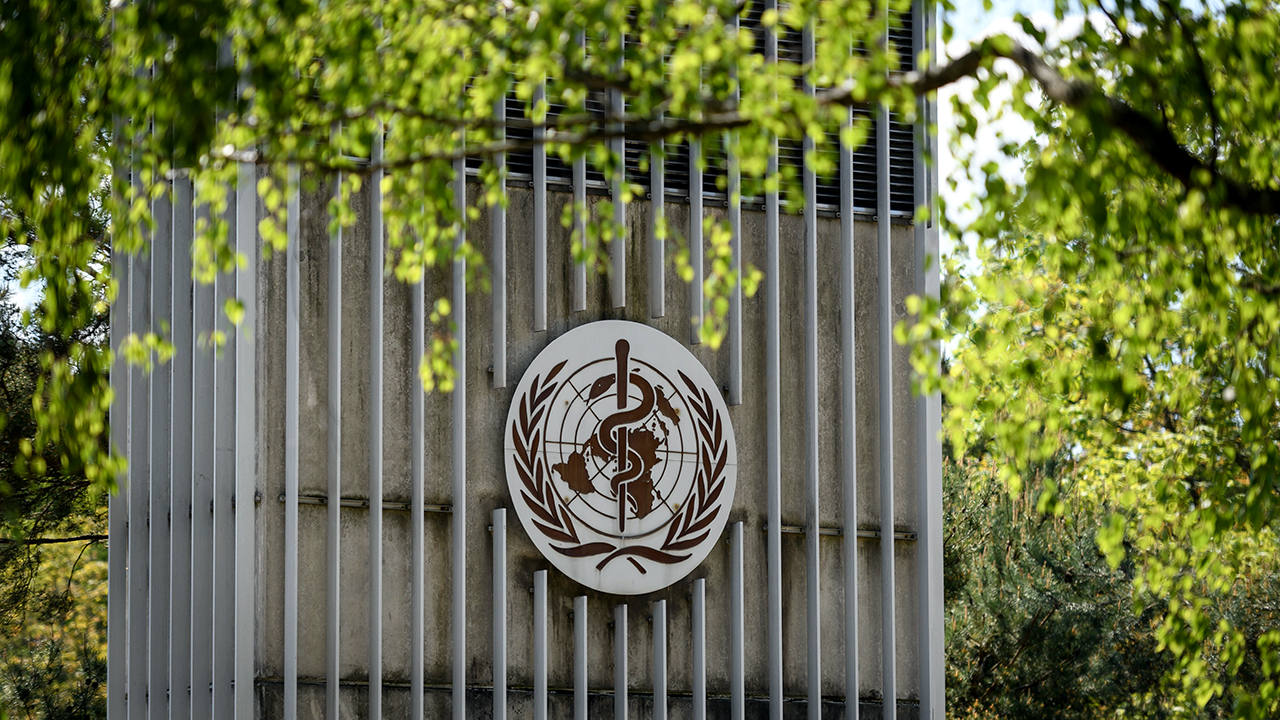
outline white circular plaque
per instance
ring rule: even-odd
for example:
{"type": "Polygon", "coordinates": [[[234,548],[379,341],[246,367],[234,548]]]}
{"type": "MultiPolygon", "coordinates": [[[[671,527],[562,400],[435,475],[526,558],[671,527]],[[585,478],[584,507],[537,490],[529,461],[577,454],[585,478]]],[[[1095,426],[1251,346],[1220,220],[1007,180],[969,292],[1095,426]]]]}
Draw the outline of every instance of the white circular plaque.
{"type": "Polygon", "coordinates": [[[509,411],[505,434],[507,479],[515,510],[533,543],[562,572],[584,585],[608,593],[629,595],[653,592],[682,579],[703,560],[724,530],[736,488],[736,447],[727,408],[715,383],[699,361],[677,341],[645,324],[603,320],[574,329],[547,345],[523,375],[509,411]]]}

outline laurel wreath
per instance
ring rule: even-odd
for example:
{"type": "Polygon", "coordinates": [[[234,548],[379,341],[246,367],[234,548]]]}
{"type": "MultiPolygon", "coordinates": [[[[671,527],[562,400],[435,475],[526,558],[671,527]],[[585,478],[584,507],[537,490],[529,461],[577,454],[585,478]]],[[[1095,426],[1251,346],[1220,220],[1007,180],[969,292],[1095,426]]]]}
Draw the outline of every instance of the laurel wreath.
{"type": "Polygon", "coordinates": [[[520,398],[517,417],[511,428],[516,470],[522,485],[521,494],[532,514],[534,526],[554,542],[551,549],[570,557],[603,557],[596,566],[599,571],[616,559],[629,557],[642,573],[647,571],[633,559],[638,557],[662,564],[675,564],[692,556],[687,551],[704,542],[710,534],[710,527],[720,509],[717,503],[724,488],[728,452],[723,420],[707,391],[699,389],[682,371],[678,374],[691,393],[686,397],[700,440],[698,473],[688,501],[677,513],[661,546],[633,545],[622,547],[608,541],[583,542],[577,532],[572,516],[556,492],[541,449],[545,440],[540,424],[558,386],[555,379],[567,361],[553,367],[545,376],[535,376],[527,392],[520,398]]]}

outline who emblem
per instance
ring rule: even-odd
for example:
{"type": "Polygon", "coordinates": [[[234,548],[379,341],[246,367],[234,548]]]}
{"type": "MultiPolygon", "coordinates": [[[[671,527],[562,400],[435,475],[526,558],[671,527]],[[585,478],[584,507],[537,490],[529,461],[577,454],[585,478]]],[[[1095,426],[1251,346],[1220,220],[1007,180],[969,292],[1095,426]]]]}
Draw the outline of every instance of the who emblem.
{"type": "Polygon", "coordinates": [[[507,479],[515,510],[533,543],[557,568],[581,584],[607,593],[631,595],[657,591],[683,578],[704,559],[724,530],[736,488],[736,445],[724,400],[703,365],[678,342],[645,324],[603,320],[574,329],[547,345],[523,375],[509,411],[505,434],[507,479]]]}

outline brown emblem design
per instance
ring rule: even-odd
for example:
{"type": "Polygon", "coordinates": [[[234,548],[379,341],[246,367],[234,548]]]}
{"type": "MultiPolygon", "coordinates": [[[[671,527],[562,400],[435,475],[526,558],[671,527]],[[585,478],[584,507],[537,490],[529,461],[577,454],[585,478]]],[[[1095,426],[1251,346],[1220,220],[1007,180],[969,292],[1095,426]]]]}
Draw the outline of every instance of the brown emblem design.
{"type": "Polygon", "coordinates": [[[626,558],[641,574],[647,573],[643,560],[661,564],[676,564],[691,557],[690,550],[707,540],[720,507],[718,503],[725,485],[728,448],[724,421],[706,389],[700,389],[684,372],[676,371],[688,390],[680,395],[691,411],[697,440],[697,470],[689,496],[669,521],[663,542],[643,544],[633,537],[627,544],[599,540],[584,542],[579,535],[572,513],[556,490],[553,473],[577,494],[594,492],[583,455],[588,453],[616,464],[618,470],[610,481],[618,502],[618,532],[625,531],[628,512],[640,519],[649,513],[655,499],[649,471],[655,461],[660,440],[644,427],[628,427],[656,412],[678,425],[680,417],[661,387],[655,388],[639,374],[628,371],[628,341],[619,339],[616,349],[617,372],[597,379],[589,393],[592,401],[614,388],[619,398],[617,412],[600,419],[597,429],[578,451],[550,467],[544,453],[547,410],[561,383],[557,381],[567,361],[558,363],[543,376],[535,376],[525,393],[518,399],[518,410],[510,431],[516,470],[521,483],[521,493],[532,515],[532,525],[552,542],[551,549],[573,558],[601,557],[595,568],[600,571],[616,559],[626,558]],[[628,408],[628,386],[634,386],[640,391],[640,408],[628,408]]]}

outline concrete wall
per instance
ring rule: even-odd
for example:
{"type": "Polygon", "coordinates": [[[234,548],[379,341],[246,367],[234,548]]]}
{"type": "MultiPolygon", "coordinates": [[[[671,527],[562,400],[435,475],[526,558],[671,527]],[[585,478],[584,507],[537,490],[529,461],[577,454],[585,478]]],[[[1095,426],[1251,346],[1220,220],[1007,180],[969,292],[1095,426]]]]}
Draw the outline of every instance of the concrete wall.
{"type": "MultiPolygon", "coordinates": [[[[467,525],[468,677],[476,717],[489,713],[491,676],[491,511],[508,503],[501,434],[513,391],[528,364],[550,341],[577,325],[608,318],[646,322],[687,344],[689,335],[688,287],[669,269],[666,280],[666,317],[648,318],[648,203],[629,206],[627,308],[611,309],[606,278],[589,272],[587,311],[572,314],[569,233],[558,221],[569,194],[548,194],[548,331],[532,332],[532,191],[511,188],[508,224],[508,386],[491,388],[491,296],[474,292],[467,305],[468,391],[468,515],[426,514],[427,576],[425,662],[428,716],[444,717],[450,703],[450,523],[467,525]]],[[[259,297],[259,459],[257,672],[262,717],[280,717],[284,618],[284,465],[285,261],[280,253],[262,264],[259,297]]],[[[591,690],[610,693],[613,686],[613,607],[623,599],[588,591],[552,569],[511,515],[508,534],[509,672],[513,718],[529,713],[532,575],[548,568],[548,658],[553,718],[572,715],[567,689],[572,687],[572,597],[588,595],[591,690]]],[[[739,454],[738,485],[730,522],[744,521],[747,696],[767,698],[764,300],[762,291],[743,302],[743,404],[730,409],[739,454]]],[[[707,689],[712,696],[728,694],[728,545],[721,542],[690,577],[661,592],[629,599],[632,713],[648,717],[651,658],[650,600],[667,599],[669,688],[673,718],[689,714],[691,580],[707,578],[707,689]]],[[[301,229],[300,493],[326,494],[328,238],[324,188],[303,195],[301,229]]],[[[368,497],[369,202],[367,191],[354,200],[357,224],[343,233],[342,484],[344,497],[368,497]]],[[[803,224],[798,216],[781,217],[781,268],[783,524],[804,524],[803,224]]],[[[858,528],[879,529],[877,257],[875,224],[855,223],[858,528]]],[[[820,523],[843,528],[841,481],[839,219],[819,219],[820,523]]],[[[410,287],[386,276],[384,362],[384,493],[386,501],[410,501],[410,397],[417,360],[410,353],[410,287]]],[[[369,548],[366,509],[342,510],[341,659],[343,717],[363,717],[367,694],[369,548]]],[[[324,716],[326,506],[300,506],[299,640],[300,716],[324,716]]],[[[406,511],[384,513],[382,640],[385,710],[388,718],[407,713],[409,670],[410,516],[406,511]]],[[[783,658],[788,714],[802,710],[806,687],[805,539],[801,534],[784,534],[783,658]]],[[[821,536],[822,600],[822,686],[833,718],[844,713],[843,556],[840,536],[821,536]]],[[[861,696],[868,718],[881,702],[880,541],[861,538],[858,547],[861,696]]],[[[905,348],[894,354],[895,528],[916,532],[915,411],[905,348]]],[[[902,540],[896,544],[897,663],[898,700],[909,705],[918,696],[916,543],[902,540]]],[[[427,397],[426,503],[451,504],[451,399],[437,392],[427,397]]],[[[904,297],[914,291],[913,230],[893,225],[895,318],[905,319],[904,297]]],[[[764,267],[764,213],[742,212],[744,262],[764,267]]],[[[727,382],[728,351],[690,346],[716,381],[727,382]]],[[[449,273],[431,272],[426,281],[428,301],[451,293],[449,273]]],[[[471,242],[487,253],[491,240],[487,213],[468,230],[471,242]]],[[[688,206],[667,205],[668,222],[683,232],[688,226],[688,206]]],[[[763,713],[765,701],[750,701],[749,714],[763,713]]],[[[612,698],[599,699],[601,713],[611,714],[612,698]]]]}

